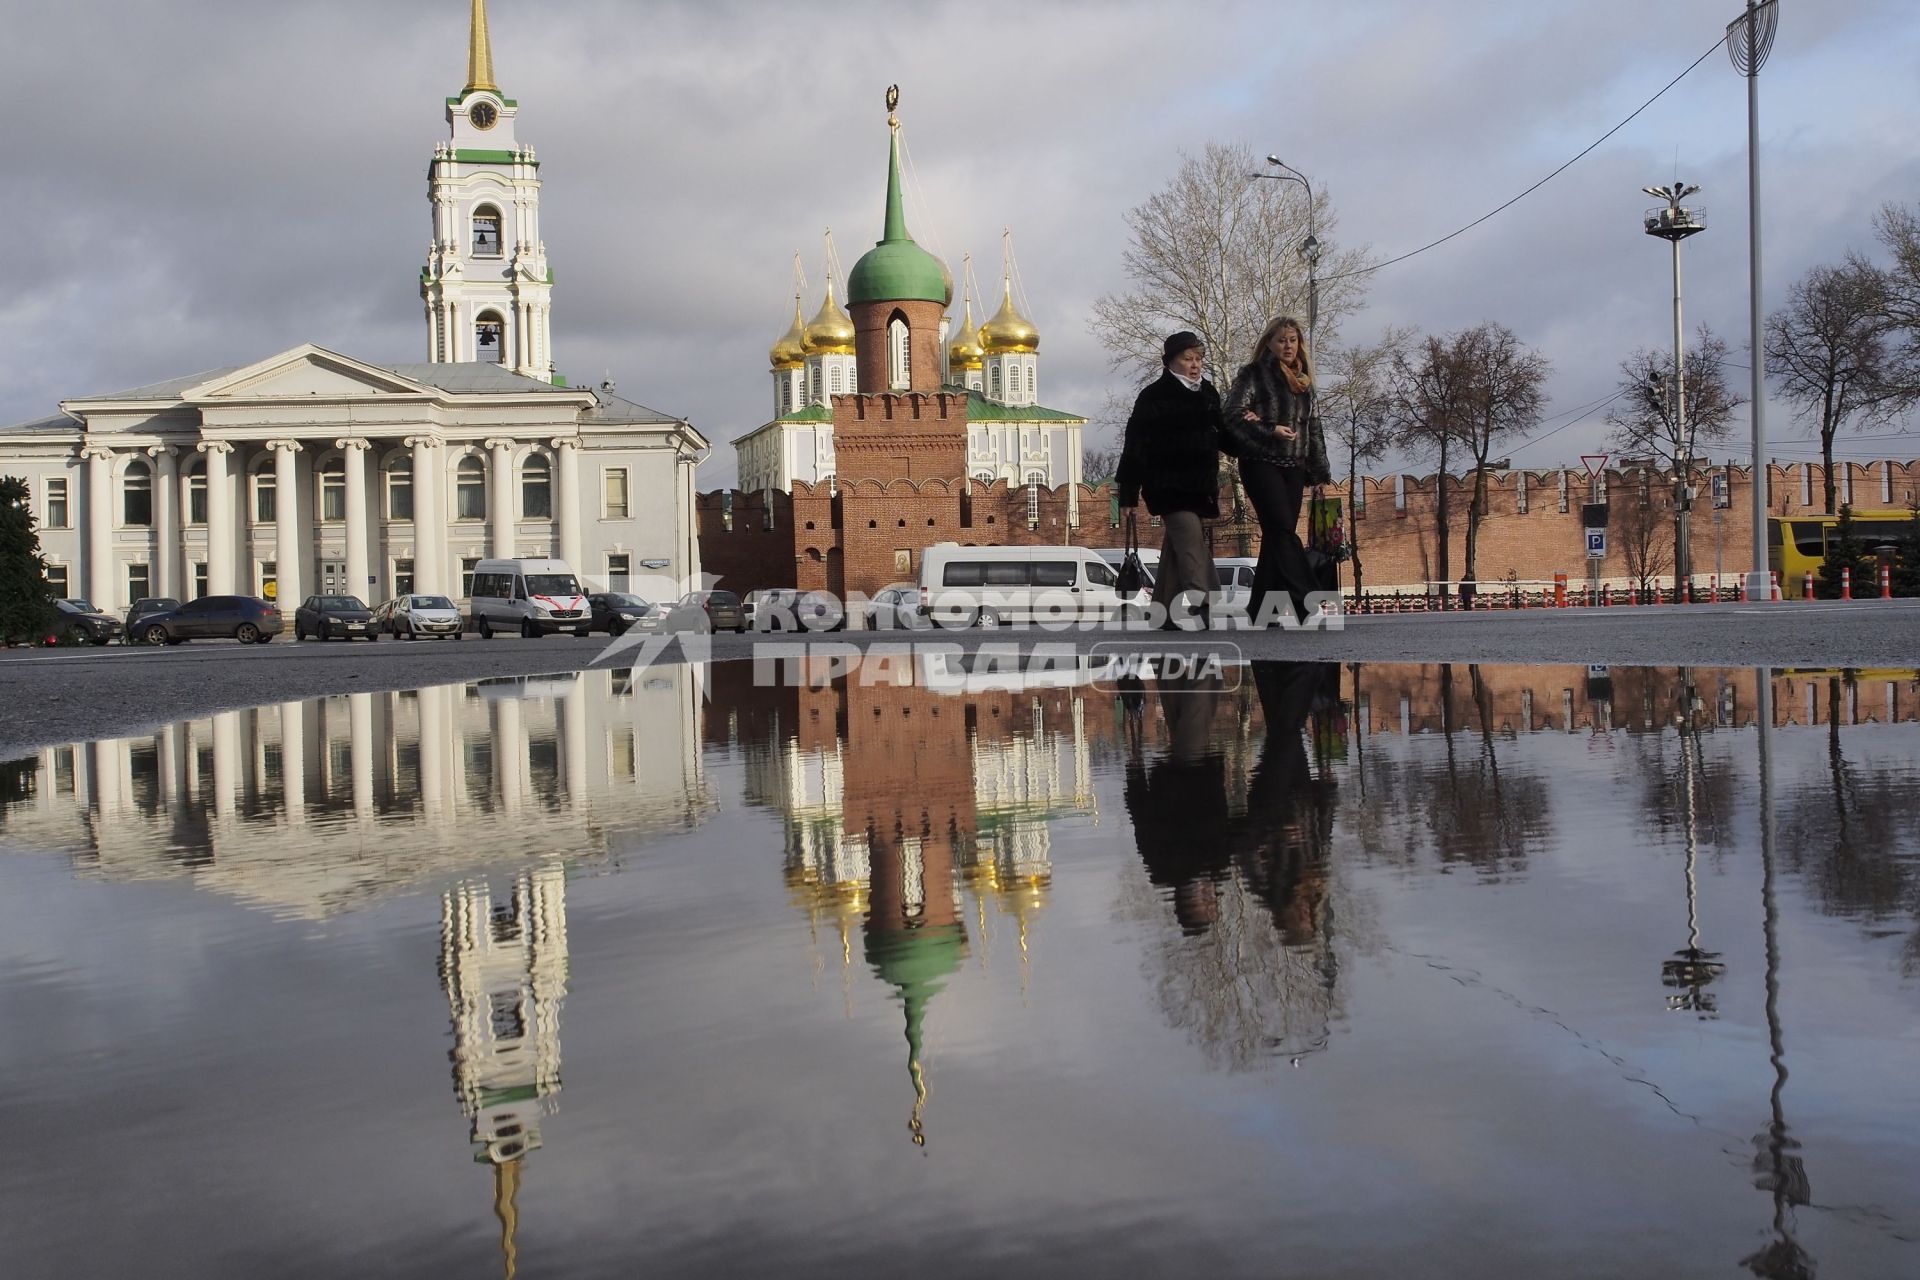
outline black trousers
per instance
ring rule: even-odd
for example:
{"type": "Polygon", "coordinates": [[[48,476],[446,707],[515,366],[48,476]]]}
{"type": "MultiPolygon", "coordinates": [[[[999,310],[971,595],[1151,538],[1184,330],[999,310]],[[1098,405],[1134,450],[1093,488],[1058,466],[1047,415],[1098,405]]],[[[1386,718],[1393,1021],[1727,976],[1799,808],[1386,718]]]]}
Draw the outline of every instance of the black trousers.
{"type": "Polygon", "coordinates": [[[1316,588],[1297,529],[1304,491],[1304,472],[1299,466],[1285,467],[1255,459],[1243,459],[1239,465],[1242,483],[1259,521],[1262,539],[1261,551],[1256,564],[1248,605],[1249,620],[1257,620],[1269,592],[1285,592],[1297,617],[1304,620],[1307,614],[1306,595],[1316,588]]]}

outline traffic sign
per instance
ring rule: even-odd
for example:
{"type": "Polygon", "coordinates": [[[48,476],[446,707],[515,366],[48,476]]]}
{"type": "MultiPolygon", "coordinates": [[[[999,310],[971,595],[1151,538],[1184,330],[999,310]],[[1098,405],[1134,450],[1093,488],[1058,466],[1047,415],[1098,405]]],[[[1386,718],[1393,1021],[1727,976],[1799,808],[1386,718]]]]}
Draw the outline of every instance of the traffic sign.
{"type": "Polygon", "coordinates": [[[1604,469],[1610,458],[1610,454],[1603,453],[1594,455],[1582,455],[1581,460],[1585,466],[1588,477],[1592,478],[1604,469]]]}
{"type": "Polygon", "coordinates": [[[1586,553],[1589,558],[1602,559],[1606,557],[1606,531],[1602,529],[1587,529],[1585,533],[1586,537],[1586,553]]]}

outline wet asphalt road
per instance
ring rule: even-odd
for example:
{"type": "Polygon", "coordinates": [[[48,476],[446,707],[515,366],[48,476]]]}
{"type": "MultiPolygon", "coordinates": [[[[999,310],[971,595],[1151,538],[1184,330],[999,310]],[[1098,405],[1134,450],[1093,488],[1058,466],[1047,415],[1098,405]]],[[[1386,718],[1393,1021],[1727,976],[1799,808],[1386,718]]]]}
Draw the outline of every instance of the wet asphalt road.
{"type": "MultiPolygon", "coordinates": [[[[75,650],[10,649],[0,653],[0,760],[40,746],[135,732],[221,710],[343,693],[411,688],[483,678],[634,665],[634,654],[608,655],[608,636],[558,637],[535,640],[466,637],[458,641],[295,642],[284,635],[265,647],[206,641],[165,649],[116,645],[75,650]]],[[[1232,643],[1246,658],[1354,662],[1580,663],[1657,666],[1920,667],[1920,601],[1855,601],[1748,606],[1740,604],[1355,617],[1341,631],[1209,633],[1210,641],[1232,643]]],[[[1161,646],[1184,640],[1156,633],[1004,631],[854,632],[810,637],[814,643],[863,645],[920,640],[971,647],[983,643],[1161,646]]],[[[792,643],[786,636],[712,636],[713,660],[748,659],[759,645],[792,643]]],[[[658,660],[679,660],[673,645],[658,660]]]]}

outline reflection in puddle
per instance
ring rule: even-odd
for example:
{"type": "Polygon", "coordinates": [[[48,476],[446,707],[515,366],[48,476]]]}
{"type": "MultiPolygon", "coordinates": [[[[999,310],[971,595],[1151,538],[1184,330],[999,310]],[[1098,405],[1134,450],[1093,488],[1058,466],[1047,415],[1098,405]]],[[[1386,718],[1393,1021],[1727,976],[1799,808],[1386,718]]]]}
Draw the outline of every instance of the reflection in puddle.
{"type": "MultiPolygon", "coordinates": [[[[1529,1238],[1582,1239],[1598,1270],[1811,1276],[1817,1259],[1864,1275],[1914,1260],[1920,1100],[1906,1068],[1920,995],[1920,688],[1914,674],[1264,664],[1219,678],[1100,682],[1093,670],[919,669],[755,685],[751,665],[524,678],[270,706],[39,754],[0,773],[0,840],[9,851],[62,854],[80,883],[33,878],[31,858],[0,861],[0,920],[21,949],[0,998],[11,1042],[84,1049],[0,1057],[0,1097],[76,1098],[26,1129],[28,1152],[100,1173],[143,1148],[108,1103],[128,1083],[114,1022],[82,1012],[120,983],[175,1011],[191,1051],[147,1081],[164,1095],[209,1072],[236,1096],[276,1069],[219,1065],[328,1010],[327,993],[370,961],[345,936],[404,942],[399,970],[438,983],[430,1016],[402,992],[369,991],[318,1054],[379,1042],[415,1064],[447,1050],[472,1157],[492,1174],[493,1266],[512,1276],[535,1241],[546,1272],[598,1272],[642,1256],[673,1273],[740,1271],[712,1240],[741,1237],[797,1274],[843,1274],[935,1229],[914,1213],[845,1236],[819,1222],[815,1193],[865,1194],[874,1179],[917,1178],[947,1212],[1035,1251],[1119,1271],[1204,1234],[1220,1243],[1219,1274],[1260,1274],[1260,1224],[1279,1214],[1308,1273],[1397,1274],[1408,1248],[1438,1249],[1441,1271],[1470,1260],[1443,1245],[1457,1228],[1503,1270],[1537,1262],[1529,1238]],[[256,979],[293,1021],[270,1033],[226,1016],[221,993],[251,981],[244,970],[207,977],[183,937],[122,972],[82,964],[111,932],[39,938],[30,918],[87,909],[102,880],[213,890],[246,954],[303,961],[256,979]],[[569,1118],[560,1137],[562,1008],[570,1003],[569,1118]],[[628,1160],[621,1136],[643,1132],[675,1161],[628,1160]],[[649,1216],[593,1209],[602,1185],[649,1216]],[[1816,1150],[1823,1197],[1816,1211],[1802,1141],[1816,1150]],[[437,975],[423,945],[439,895],[437,975]]],[[[471,1194],[441,1206],[407,1160],[446,1145],[445,1076],[436,1087],[353,1097],[395,1168],[355,1166],[394,1218],[361,1224],[378,1269],[406,1255],[445,1273],[473,1268],[471,1194]]],[[[28,1209],[27,1270],[125,1271],[141,1253],[130,1237],[72,1243],[99,1191],[11,1174],[0,1191],[28,1209]]],[[[265,1179],[274,1157],[218,1107],[191,1118],[223,1158],[265,1179]]],[[[243,1225],[173,1201],[181,1257],[243,1225]]],[[[977,1274],[990,1254],[950,1233],[934,1274],[977,1274]]],[[[188,910],[157,896],[117,903],[130,928],[188,910]]]]}

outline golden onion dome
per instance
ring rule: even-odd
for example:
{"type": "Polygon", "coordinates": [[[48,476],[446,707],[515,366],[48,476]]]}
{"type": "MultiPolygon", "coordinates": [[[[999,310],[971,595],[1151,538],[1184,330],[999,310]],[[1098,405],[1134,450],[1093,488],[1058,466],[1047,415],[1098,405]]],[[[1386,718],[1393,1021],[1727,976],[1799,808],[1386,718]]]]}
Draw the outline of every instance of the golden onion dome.
{"type": "Polygon", "coordinates": [[[950,268],[945,261],[941,261],[940,265],[944,288],[943,307],[950,307],[955,290],[954,278],[950,268]]]}
{"type": "Polygon", "coordinates": [[[965,305],[964,317],[957,335],[948,347],[949,362],[951,367],[958,370],[973,370],[982,368],[984,355],[980,341],[980,334],[972,319],[971,302],[969,297],[965,305]]]}
{"type": "Polygon", "coordinates": [[[769,354],[770,364],[776,370],[793,369],[801,366],[805,353],[805,327],[801,314],[799,298],[796,294],[792,325],[784,335],[773,344],[769,354]]]}
{"type": "Polygon", "coordinates": [[[805,355],[836,354],[855,354],[855,328],[849,315],[840,307],[835,298],[832,280],[829,278],[823,303],[818,313],[805,327],[803,336],[805,355]]]}
{"type": "Polygon", "coordinates": [[[1009,353],[1032,353],[1037,351],[1039,340],[1038,330],[1016,310],[1011,295],[1011,284],[1008,280],[1002,306],[996,314],[980,328],[979,341],[985,355],[1009,353]]]}

